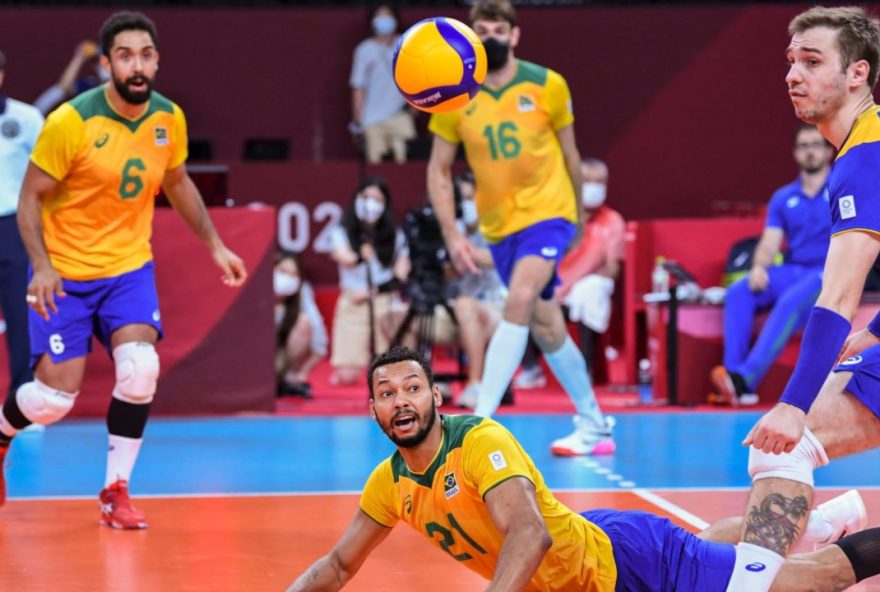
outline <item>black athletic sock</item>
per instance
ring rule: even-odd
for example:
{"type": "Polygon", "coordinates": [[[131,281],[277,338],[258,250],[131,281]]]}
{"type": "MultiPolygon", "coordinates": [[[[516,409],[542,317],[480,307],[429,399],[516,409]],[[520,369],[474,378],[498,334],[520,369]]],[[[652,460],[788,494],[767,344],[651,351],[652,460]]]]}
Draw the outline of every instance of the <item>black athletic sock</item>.
{"type": "Polygon", "coordinates": [[[23,429],[30,425],[32,422],[24,416],[17,402],[16,392],[12,392],[7,397],[3,407],[3,414],[11,426],[17,430],[23,429]]]}
{"type": "Polygon", "coordinates": [[[135,439],[141,439],[149,416],[150,404],[132,404],[113,397],[107,415],[107,425],[109,434],[135,439]]]}
{"type": "Polygon", "coordinates": [[[845,537],[835,543],[845,553],[851,564],[858,582],[874,576],[880,574],[880,527],[868,529],[845,537]]]}

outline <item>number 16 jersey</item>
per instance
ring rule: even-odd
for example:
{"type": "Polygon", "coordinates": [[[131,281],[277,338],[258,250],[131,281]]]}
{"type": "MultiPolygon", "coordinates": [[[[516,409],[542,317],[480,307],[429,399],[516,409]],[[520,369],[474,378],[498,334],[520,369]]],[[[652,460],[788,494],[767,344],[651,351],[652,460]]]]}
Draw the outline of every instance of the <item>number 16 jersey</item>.
{"type": "Polygon", "coordinates": [[[138,269],[153,258],[150,243],[155,197],[167,171],[183,165],[187,157],[187,135],[184,114],[178,106],[156,92],[152,93],[145,113],[136,119],[130,119],[115,111],[107,97],[105,87],[99,86],[63,104],[48,117],[31,155],[32,163],[59,182],[54,191],[42,200],[43,237],[53,266],[64,279],[84,281],[113,277],[138,269]]]}
{"type": "Polygon", "coordinates": [[[432,115],[429,126],[430,131],[451,144],[463,144],[468,162],[476,178],[476,201],[479,214],[481,233],[493,243],[536,223],[556,217],[577,222],[577,208],[572,184],[556,132],[574,123],[570,93],[564,78],[556,72],[529,62],[518,60],[515,77],[499,90],[483,87],[471,103],[458,111],[432,115]]]}

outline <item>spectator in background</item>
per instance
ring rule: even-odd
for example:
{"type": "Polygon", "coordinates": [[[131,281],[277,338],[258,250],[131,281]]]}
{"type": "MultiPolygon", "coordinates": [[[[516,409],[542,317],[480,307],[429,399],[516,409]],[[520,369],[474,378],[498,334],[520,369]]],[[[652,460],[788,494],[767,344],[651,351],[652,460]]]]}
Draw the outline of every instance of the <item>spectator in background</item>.
{"type": "Polygon", "coordinates": [[[331,255],[339,267],[340,295],[336,305],[333,322],[331,363],[334,369],[333,382],[337,384],[354,384],[360,381],[373,353],[385,352],[389,341],[376,322],[386,316],[391,307],[393,296],[399,284],[409,274],[409,258],[403,233],[396,227],[392,213],[390,192],[384,180],[376,176],[360,182],[350,204],[343,213],[341,223],[332,233],[333,249],[331,255]]]}
{"type": "Polygon", "coordinates": [[[393,57],[394,47],[399,37],[396,32],[399,21],[396,9],[388,4],[379,4],[370,11],[370,24],[373,35],[360,43],[355,50],[350,79],[352,91],[352,121],[349,127],[355,136],[363,136],[366,161],[372,164],[379,163],[390,149],[396,163],[406,162],[406,142],[416,136],[413,118],[395,84],[393,74],[393,57]]]}
{"type": "Polygon", "coordinates": [[[81,93],[109,80],[109,75],[101,66],[99,61],[100,49],[94,41],[84,40],[79,43],[75,49],[73,57],[65,68],[58,82],[47,89],[36,99],[35,106],[44,116],[61,103],[74,97],[81,93]]]}
{"type": "Polygon", "coordinates": [[[775,191],[770,201],[765,228],[755,251],[750,275],[732,284],[727,291],[724,312],[724,366],[716,366],[711,372],[711,380],[716,390],[710,397],[711,402],[726,404],[753,404],[757,402],[756,388],[795,330],[804,325],[821,289],[823,268],[830,239],[831,218],[829,212],[829,199],[826,187],[833,151],[815,126],[804,124],[796,132],[793,156],[800,170],[799,178],[775,191]],[[749,349],[754,317],[758,311],[769,308],[771,312],[754,346],[749,349]],[[782,247],[783,241],[787,242],[789,251],[784,264],[773,267],[773,262],[782,247]]]}
{"type": "MultiPolygon", "coordinates": [[[[605,163],[597,159],[585,159],[580,166],[583,179],[581,199],[585,219],[583,240],[565,255],[560,264],[558,273],[562,283],[555,292],[555,297],[566,306],[568,319],[579,323],[581,349],[591,374],[595,360],[595,348],[599,335],[607,330],[611,312],[611,298],[624,256],[625,240],[625,221],[619,213],[605,204],[608,179],[608,169],[605,163]]],[[[518,388],[541,388],[547,383],[538,361],[536,348],[531,345],[525,356],[522,370],[513,384],[518,388]]]]}
{"type": "Polygon", "coordinates": [[[475,181],[472,173],[466,172],[454,178],[455,188],[461,199],[461,218],[462,232],[477,249],[477,263],[481,268],[480,274],[466,272],[453,282],[453,307],[458,324],[459,341],[467,360],[468,383],[459,396],[455,404],[460,407],[474,408],[478,400],[486,350],[489,342],[501,319],[506,291],[495,269],[487,241],[479,231],[479,222],[475,199],[475,181]]]}
{"type": "MultiPolygon", "coordinates": [[[[36,108],[8,97],[0,91],[0,304],[5,322],[10,376],[10,393],[15,392],[19,386],[31,380],[28,311],[26,300],[28,277],[28,258],[18,229],[16,214],[22,182],[31,152],[43,123],[43,117],[36,108]]],[[[3,83],[5,72],[5,55],[0,51],[0,90],[3,83]]]]}
{"type": "Polygon", "coordinates": [[[311,398],[312,392],[308,377],[311,370],[328,352],[328,337],[323,318],[317,306],[311,284],[303,279],[298,255],[288,251],[282,251],[277,254],[273,275],[273,283],[276,300],[275,317],[278,338],[277,343],[276,370],[278,377],[278,396],[291,395],[311,398]]]}

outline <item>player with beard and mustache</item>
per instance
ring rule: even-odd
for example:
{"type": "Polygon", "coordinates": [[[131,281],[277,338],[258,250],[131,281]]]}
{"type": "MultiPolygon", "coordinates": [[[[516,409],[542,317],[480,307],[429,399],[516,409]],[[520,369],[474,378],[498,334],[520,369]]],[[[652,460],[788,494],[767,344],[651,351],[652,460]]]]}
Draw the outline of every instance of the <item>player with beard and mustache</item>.
{"type": "MultiPolygon", "coordinates": [[[[159,373],[159,359],[154,346],[162,334],[150,240],[155,196],[161,186],[176,210],[209,249],[228,286],[240,287],[248,275],[241,259],[226,248],[212,224],[198,190],[186,172],[187,136],[184,114],[178,106],[151,89],[160,59],[155,25],[141,13],[118,12],[101,26],[102,67],[109,71],[111,82],[86,92],[59,107],[48,118],[33,149],[20,196],[18,223],[33,269],[26,300],[30,303],[31,362],[36,377],[7,398],[0,414],[0,466],[16,433],[32,423],[51,424],[63,418],[72,408],[84,374],[93,333],[115,360],[116,381],[107,415],[109,447],[104,489],[100,492],[101,522],[115,528],[136,529],[147,527],[143,513],[132,507],[127,485],[139,451],[159,373]]],[[[0,473],[0,505],[5,501],[5,484],[0,473]]]]}
{"type": "MultiPolygon", "coordinates": [[[[355,517],[332,550],[309,567],[291,586],[291,592],[337,591],[349,582],[369,555],[401,520],[409,525],[458,562],[490,581],[487,591],[624,592],[674,590],[678,592],[722,592],[735,564],[736,546],[707,540],[714,532],[742,524],[742,518],[727,519],[696,536],[663,518],[640,511],[592,510],[577,514],[558,501],[547,487],[540,472],[512,434],[492,419],[468,415],[448,416],[436,412],[443,397],[434,382],[431,367],[417,351],[396,347],[374,359],[367,374],[371,414],[398,449],[374,469],[364,488],[355,517]]],[[[842,549],[848,538],[819,551],[794,557],[779,576],[777,592],[811,590],[823,592],[842,589],[855,582],[854,565],[866,567],[861,575],[880,573],[880,563],[851,559],[842,549]]],[[[880,527],[858,533],[865,540],[880,544],[880,527]]],[[[400,558],[400,562],[419,561],[416,555],[400,558]]],[[[837,539],[844,526],[837,524],[837,539]]]]}
{"type": "Polygon", "coordinates": [[[486,239],[499,276],[509,289],[502,316],[488,346],[474,414],[489,417],[495,412],[526,350],[530,331],[559,383],[570,397],[576,412],[573,433],[550,444],[552,453],[562,455],[612,454],[616,448],[612,437],[613,419],[605,417],[598,406],[584,357],[568,333],[560,304],[554,298],[555,287],[561,283],[556,270],[561,259],[583,233],[581,198],[581,161],[575,139],[571,96],[565,79],[556,71],[513,57],[522,33],[510,0],[480,0],[471,8],[470,23],[486,48],[488,72],[484,86],[470,104],[457,111],[433,115],[428,126],[434,137],[427,175],[429,194],[452,261],[461,272],[479,273],[477,249],[456,226],[451,169],[461,144],[475,178],[479,230],[486,239]]]}
{"type": "Polygon", "coordinates": [[[823,266],[829,243],[831,223],[826,183],[833,154],[831,147],[813,125],[803,124],[795,134],[793,156],[800,170],[798,178],[777,190],[770,200],[765,228],[755,249],[749,274],[732,284],[727,291],[724,308],[724,365],[713,368],[710,377],[717,391],[709,397],[711,402],[733,404],[753,404],[757,402],[756,388],[795,331],[804,325],[821,288],[823,266]],[[758,311],[768,309],[770,313],[753,347],[749,350],[754,318],[758,311]],[[783,264],[776,264],[784,240],[789,248],[783,264]]]}

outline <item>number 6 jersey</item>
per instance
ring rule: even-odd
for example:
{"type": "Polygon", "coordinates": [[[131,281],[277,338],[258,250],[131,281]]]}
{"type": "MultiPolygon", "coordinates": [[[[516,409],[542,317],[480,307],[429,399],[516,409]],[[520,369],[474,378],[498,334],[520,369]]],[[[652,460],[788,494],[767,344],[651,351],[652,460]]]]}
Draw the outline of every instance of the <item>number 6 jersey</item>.
{"type": "Polygon", "coordinates": [[[491,419],[464,415],[460,416],[442,416],[442,443],[435,458],[423,473],[415,473],[408,468],[400,453],[396,452],[377,467],[368,479],[360,500],[360,509],[379,524],[391,528],[401,519],[429,538],[433,544],[470,569],[488,579],[492,579],[503,542],[503,536],[497,529],[484,499],[491,490],[510,478],[520,477],[529,480],[535,487],[537,505],[554,542],[526,590],[550,592],[613,592],[617,573],[609,538],[601,529],[559,502],[546,487],[542,476],[521,446],[505,428],[491,419]]]}
{"type": "Polygon", "coordinates": [[[479,214],[481,233],[493,243],[536,223],[553,218],[562,218],[574,223],[577,219],[577,210],[572,183],[565,164],[557,132],[574,123],[570,93],[565,79],[556,72],[529,62],[518,60],[515,77],[500,89],[482,88],[473,101],[458,111],[431,115],[429,130],[451,144],[463,144],[468,162],[476,178],[476,201],[479,214]]]}
{"type": "Polygon", "coordinates": [[[117,276],[139,268],[152,259],[150,242],[155,197],[167,171],[183,165],[187,157],[187,131],[183,112],[176,104],[153,91],[144,115],[132,120],[118,113],[109,102],[104,86],[99,86],[65,103],[49,115],[32,152],[31,162],[59,182],[54,191],[43,199],[42,209],[43,235],[53,266],[63,278],[84,281],[117,276]]]}

